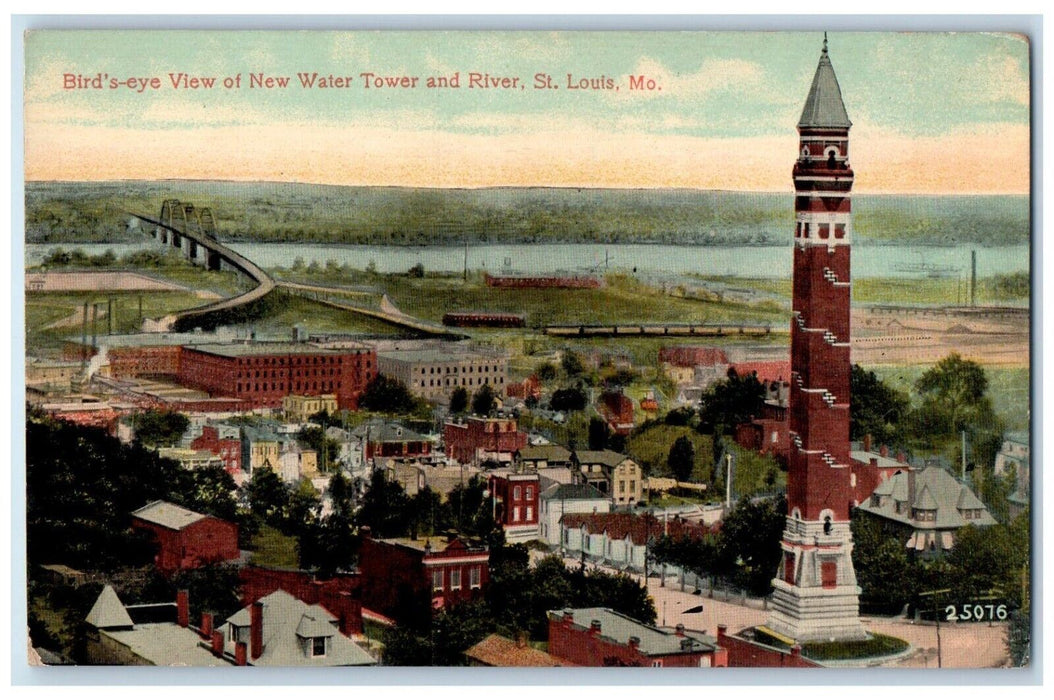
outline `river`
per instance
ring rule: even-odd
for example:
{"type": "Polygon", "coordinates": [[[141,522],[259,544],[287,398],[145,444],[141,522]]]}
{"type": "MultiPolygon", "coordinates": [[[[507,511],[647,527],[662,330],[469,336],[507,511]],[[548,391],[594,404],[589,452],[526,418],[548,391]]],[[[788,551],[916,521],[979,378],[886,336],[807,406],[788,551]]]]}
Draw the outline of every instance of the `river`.
{"type": "MultiPolygon", "coordinates": [[[[482,269],[495,274],[507,270],[520,273],[548,274],[557,272],[622,271],[679,276],[691,273],[749,278],[787,279],[791,274],[791,246],[689,246],[650,244],[486,244],[467,248],[467,265],[470,270],[482,269]]],[[[977,250],[977,276],[1029,271],[1029,245],[998,246],[930,246],[857,244],[853,249],[852,267],[854,278],[917,278],[926,274],[924,266],[940,268],[949,276],[970,276],[970,250],[977,250]]],[[[229,246],[262,267],[290,267],[297,258],[324,266],[330,260],[361,270],[372,262],[378,272],[404,272],[420,262],[426,271],[461,272],[466,264],[466,248],[458,246],[411,247],[265,243],[234,243],[229,246]]],[[[142,244],[26,244],[25,265],[38,265],[52,248],[79,249],[90,255],[98,255],[110,248],[119,257],[136,250],[154,248],[157,244],[148,239],[142,244]]]]}

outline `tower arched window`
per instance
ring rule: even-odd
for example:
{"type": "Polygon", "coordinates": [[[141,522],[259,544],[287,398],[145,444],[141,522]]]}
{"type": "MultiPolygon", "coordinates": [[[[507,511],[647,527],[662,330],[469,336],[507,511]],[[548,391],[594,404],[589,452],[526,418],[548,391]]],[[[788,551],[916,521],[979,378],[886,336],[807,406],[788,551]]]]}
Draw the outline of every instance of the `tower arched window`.
{"type": "Polygon", "coordinates": [[[824,518],[824,523],[823,527],[825,535],[830,535],[832,530],[832,520],[830,516],[824,518]]]}

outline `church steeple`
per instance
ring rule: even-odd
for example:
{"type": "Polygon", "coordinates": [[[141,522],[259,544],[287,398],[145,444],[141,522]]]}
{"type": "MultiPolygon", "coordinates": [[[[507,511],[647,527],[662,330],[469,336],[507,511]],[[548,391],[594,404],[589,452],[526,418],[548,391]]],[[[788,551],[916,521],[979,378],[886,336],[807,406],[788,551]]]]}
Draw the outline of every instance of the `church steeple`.
{"type": "Polygon", "coordinates": [[[848,129],[852,125],[843,102],[840,87],[828,54],[826,33],[821,55],[805,105],[798,125],[798,129],[819,128],[827,128],[848,129]]]}

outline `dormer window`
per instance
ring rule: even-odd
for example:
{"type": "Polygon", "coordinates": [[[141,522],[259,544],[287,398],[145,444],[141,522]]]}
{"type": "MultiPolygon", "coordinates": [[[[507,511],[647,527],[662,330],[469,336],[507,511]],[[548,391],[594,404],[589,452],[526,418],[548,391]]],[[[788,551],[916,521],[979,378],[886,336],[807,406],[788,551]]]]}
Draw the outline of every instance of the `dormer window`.
{"type": "Polygon", "coordinates": [[[314,637],[310,639],[311,647],[311,657],[321,657],[326,656],[327,648],[327,637],[314,637]]]}

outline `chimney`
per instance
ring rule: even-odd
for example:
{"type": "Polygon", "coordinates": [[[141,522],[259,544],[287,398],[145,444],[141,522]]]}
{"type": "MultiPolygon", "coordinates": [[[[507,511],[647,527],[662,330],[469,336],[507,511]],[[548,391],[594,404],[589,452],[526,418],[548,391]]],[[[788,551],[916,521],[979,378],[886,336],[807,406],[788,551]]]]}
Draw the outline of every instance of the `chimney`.
{"type": "Polygon", "coordinates": [[[869,433],[864,435],[863,440],[863,450],[867,452],[871,452],[872,442],[872,438],[869,433]]]}
{"type": "Polygon", "coordinates": [[[878,465],[878,458],[876,457],[871,457],[869,460],[870,466],[875,467],[879,466],[878,465]]]}
{"type": "Polygon", "coordinates": [[[245,666],[247,663],[247,647],[246,643],[242,641],[238,641],[235,645],[235,665],[240,666],[245,666]]]}
{"type": "Polygon", "coordinates": [[[684,624],[678,623],[675,628],[675,635],[679,637],[685,637],[685,628],[684,624]]]}
{"type": "Polygon", "coordinates": [[[718,642],[720,645],[722,638],[726,637],[727,629],[727,624],[717,624],[718,638],[718,642]]]}
{"type": "Polygon", "coordinates": [[[187,590],[179,590],[177,593],[177,624],[181,627],[187,628],[189,622],[189,594],[187,590]]]}
{"type": "Polygon", "coordinates": [[[215,630],[211,634],[211,650],[214,656],[218,657],[222,657],[224,650],[224,636],[222,631],[215,630]]]}
{"type": "Polygon", "coordinates": [[[792,657],[801,657],[801,645],[796,644],[791,647],[790,652],[792,657]]]}
{"type": "Polygon", "coordinates": [[[901,462],[902,463],[906,463],[906,453],[902,451],[897,451],[896,456],[897,461],[901,462]]]}
{"type": "Polygon", "coordinates": [[[372,536],[372,529],[368,526],[364,526],[360,528],[360,533],[363,539],[372,539],[371,534],[372,536]]]}
{"type": "Polygon", "coordinates": [[[636,636],[630,636],[628,640],[628,645],[630,650],[637,651],[639,648],[640,639],[636,636]]]}
{"type": "Polygon", "coordinates": [[[589,631],[591,636],[596,636],[600,634],[601,630],[601,623],[599,620],[593,619],[590,624],[590,629],[589,631]]]}
{"type": "Polygon", "coordinates": [[[521,631],[516,636],[516,648],[522,649],[527,647],[527,634],[521,631]]]}
{"type": "Polygon", "coordinates": [[[572,609],[566,608],[563,612],[563,621],[569,623],[573,622],[574,618],[574,614],[572,609]]]}
{"type": "Polygon", "coordinates": [[[203,612],[201,615],[200,635],[205,639],[210,639],[213,631],[213,617],[212,613],[203,612]]]}
{"type": "Polygon", "coordinates": [[[889,452],[888,447],[884,444],[880,447],[879,452],[882,457],[888,457],[889,452]]]}
{"type": "Polygon", "coordinates": [[[338,598],[340,608],[342,612],[339,618],[339,630],[343,636],[349,637],[362,631],[361,616],[361,603],[353,599],[350,593],[342,592],[338,598]]]}
{"type": "Polygon", "coordinates": [[[916,495],[916,473],[915,469],[907,469],[908,487],[908,509],[914,504],[916,495]]]}
{"type": "Polygon", "coordinates": [[[262,628],[263,620],[263,602],[257,601],[251,605],[250,633],[251,651],[251,658],[254,660],[261,656],[263,649],[263,632],[262,628]]]}

